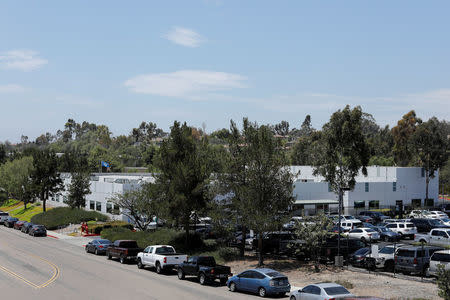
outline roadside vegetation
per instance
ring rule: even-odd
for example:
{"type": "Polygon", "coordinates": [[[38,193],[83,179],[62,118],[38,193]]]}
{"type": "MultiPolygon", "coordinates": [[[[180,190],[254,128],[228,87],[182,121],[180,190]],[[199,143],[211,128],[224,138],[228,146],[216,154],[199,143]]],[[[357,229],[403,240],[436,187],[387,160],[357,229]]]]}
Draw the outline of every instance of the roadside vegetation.
{"type": "Polygon", "coordinates": [[[102,214],[95,211],[86,211],[82,209],[66,207],[58,207],[36,215],[31,218],[31,222],[44,225],[46,228],[51,230],[66,226],[70,224],[78,224],[82,222],[93,221],[91,220],[100,221],[107,221],[108,217],[102,214]]]}

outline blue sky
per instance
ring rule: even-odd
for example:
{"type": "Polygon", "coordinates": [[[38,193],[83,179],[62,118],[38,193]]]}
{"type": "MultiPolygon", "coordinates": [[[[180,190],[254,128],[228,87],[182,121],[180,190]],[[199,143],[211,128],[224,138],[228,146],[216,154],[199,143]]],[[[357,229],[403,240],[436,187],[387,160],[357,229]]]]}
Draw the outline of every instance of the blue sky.
{"type": "Polygon", "coordinates": [[[229,0],[151,1],[18,1],[2,0],[0,5],[0,141],[18,141],[23,133],[33,139],[40,134],[61,129],[68,118],[108,125],[114,134],[127,134],[142,121],[152,121],[167,131],[174,120],[187,121],[190,125],[201,127],[204,122],[208,132],[228,126],[230,119],[239,121],[245,116],[260,123],[276,123],[286,119],[294,127],[299,127],[307,114],[311,115],[314,127],[320,128],[329,118],[331,113],[347,105],[361,105],[364,111],[372,114],[380,125],[394,125],[401,116],[413,108],[423,120],[433,116],[448,120],[450,111],[450,1],[233,1],[229,0]]]}

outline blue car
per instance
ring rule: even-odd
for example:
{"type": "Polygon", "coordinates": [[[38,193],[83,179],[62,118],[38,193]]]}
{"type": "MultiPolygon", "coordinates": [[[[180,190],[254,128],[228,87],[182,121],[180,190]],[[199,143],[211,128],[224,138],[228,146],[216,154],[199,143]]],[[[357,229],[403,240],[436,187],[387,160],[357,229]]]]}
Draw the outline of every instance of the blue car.
{"type": "Polygon", "coordinates": [[[284,275],[274,270],[266,268],[262,268],[260,269],[250,269],[243,272],[228,279],[227,284],[228,287],[231,292],[240,291],[250,292],[259,294],[259,296],[264,297],[268,295],[277,295],[282,296],[289,292],[291,288],[287,277],[284,275]]]}

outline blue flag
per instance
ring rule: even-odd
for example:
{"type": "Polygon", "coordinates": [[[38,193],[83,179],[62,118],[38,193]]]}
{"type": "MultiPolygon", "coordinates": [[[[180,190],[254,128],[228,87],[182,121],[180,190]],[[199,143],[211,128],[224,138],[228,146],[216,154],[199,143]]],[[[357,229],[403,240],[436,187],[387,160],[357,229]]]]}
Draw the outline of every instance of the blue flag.
{"type": "Polygon", "coordinates": [[[101,166],[104,167],[109,168],[110,167],[109,163],[105,162],[106,161],[101,161],[101,166]]]}

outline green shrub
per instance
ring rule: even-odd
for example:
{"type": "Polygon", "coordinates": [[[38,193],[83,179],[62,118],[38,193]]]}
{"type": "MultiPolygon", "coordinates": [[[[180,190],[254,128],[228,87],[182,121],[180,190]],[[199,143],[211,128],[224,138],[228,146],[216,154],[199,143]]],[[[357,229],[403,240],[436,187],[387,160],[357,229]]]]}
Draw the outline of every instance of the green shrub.
{"type": "Polygon", "coordinates": [[[442,265],[438,265],[437,280],[437,284],[439,289],[438,294],[441,297],[446,300],[450,300],[450,270],[445,270],[445,267],[442,265]]]}
{"type": "Polygon", "coordinates": [[[236,260],[239,256],[239,250],[235,248],[225,247],[221,247],[223,248],[219,248],[218,253],[219,257],[223,259],[225,261],[229,261],[236,260]]]}
{"type": "Polygon", "coordinates": [[[108,220],[107,216],[95,211],[87,211],[83,209],[74,208],[66,207],[58,207],[36,215],[31,218],[31,222],[37,224],[41,224],[47,227],[49,230],[56,229],[59,227],[66,226],[70,224],[76,224],[93,220],[104,221],[108,220]]]}
{"type": "Polygon", "coordinates": [[[125,228],[129,230],[131,230],[134,228],[132,224],[126,222],[120,221],[113,221],[111,222],[110,222],[102,224],[95,224],[89,225],[88,223],[88,228],[90,233],[99,234],[103,231],[102,230],[111,228],[116,227],[120,227],[125,228]]]}
{"type": "Polygon", "coordinates": [[[179,252],[185,252],[189,254],[193,253],[198,250],[205,249],[205,244],[199,235],[190,234],[190,242],[187,248],[185,244],[185,234],[183,231],[179,231],[172,229],[159,229],[155,231],[141,231],[133,232],[128,229],[119,227],[115,227],[102,230],[101,233],[102,238],[108,239],[112,241],[116,240],[125,239],[136,240],[139,246],[143,248],[149,245],[171,245],[179,252]]]}

